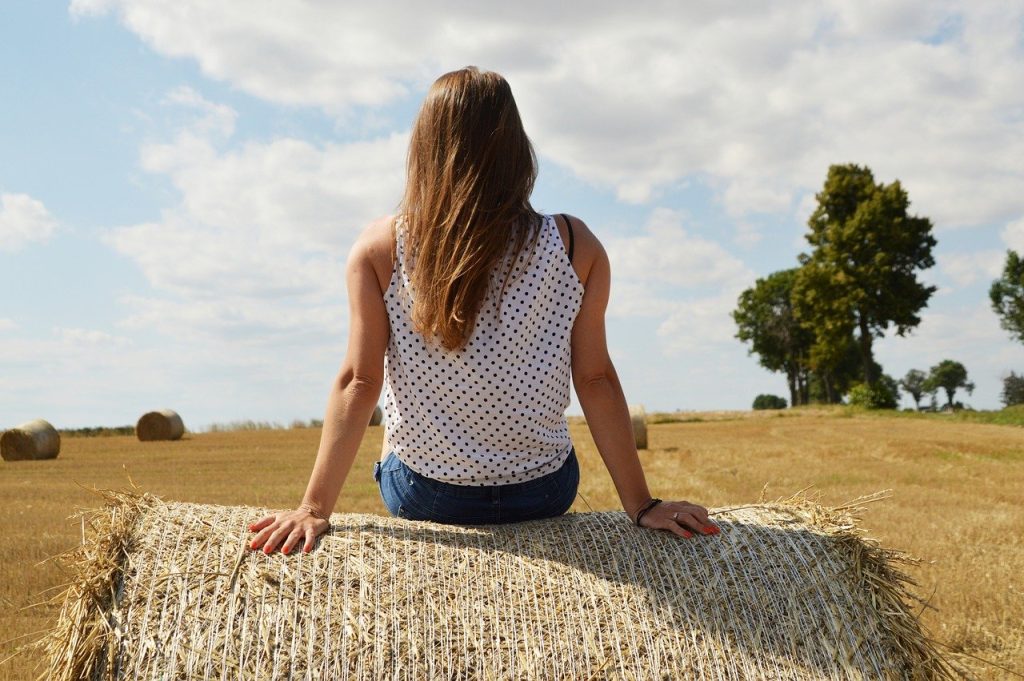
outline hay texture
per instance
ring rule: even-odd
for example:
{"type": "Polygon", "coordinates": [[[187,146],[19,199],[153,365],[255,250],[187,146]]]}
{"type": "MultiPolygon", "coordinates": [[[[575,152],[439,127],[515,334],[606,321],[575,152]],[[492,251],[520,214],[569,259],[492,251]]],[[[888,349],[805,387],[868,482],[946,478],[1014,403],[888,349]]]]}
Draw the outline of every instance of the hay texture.
{"type": "Polygon", "coordinates": [[[383,420],[383,413],[380,406],[376,405],[369,421],[369,426],[380,426],[383,420]]]}
{"type": "Polygon", "coordinates": [[[185,429],[182,419],[175,411],[168,409],[146,412],[137,422],[136,431],[137,436],[140,441],[177,440],[183,436],[185,429]]]}
{"type": "Polygon", "coordinates": [[[57,458],[60,448],[60,436],[57,430],[48,422],[42,419],[38,419],[21,424],[0,434],[0,456],[7,461],[34,460],[52,459],[57,458]]]}
{"type": "Polygon", "coordinates": [[[905,577],[895,566],[904,558],[863,538],[847,513],[796,501],[718,511],[719,537],[691,541],[631,525],[623,512],[573,513],[559,518],[500,526],[454,526],[359,514],[336,514],[314,552],[266,555],[247,549],[247,524],[264,514],[264,509],[197,505],[108,493],[108,506],[90,515],[91,537],[73,556],[79,575],[67,591],[58,623],[48,640],[48,679],[80,679],[907,679],[950,678],[953,672],[928,643],[906,602],[905,577]]]}
{"type": "Polygon", "coordinates": [[[639,450],[647,449],[648,445],[646,414],[644,407],[639,405],[634,405],[629,407],[629,411],[636,448],[639,450]]]}

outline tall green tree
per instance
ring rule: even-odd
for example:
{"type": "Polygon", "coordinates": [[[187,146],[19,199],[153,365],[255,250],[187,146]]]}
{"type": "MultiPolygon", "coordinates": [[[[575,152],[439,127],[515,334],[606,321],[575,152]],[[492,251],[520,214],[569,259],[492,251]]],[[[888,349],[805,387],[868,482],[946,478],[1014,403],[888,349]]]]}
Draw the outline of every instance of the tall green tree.
{"type": "Polygon", "coordinates": [[[1008,250],[1001,278],[992,283],[989,293],[993,310],[999,316],[1001,325],[1007,331],[1016,339],[1024,343],[1024,261],[1019,254],[1012,250],[1008,250]]]}
{"type": "Polygon", "coordinates": [[[932,250],[936,243],[930,219],[908,214],[909,198],[898,180],[888,184],[876,183],[870,169],[853,164],[830,166],[823,190],[816,195],[818,204],[808,221],[810,230],[806,237],[813,250],[798,257],[801,264],[793,289],[794,313],[802,323],[815,329],[816,342],[811,351],[811,362],[821,367],[833,366],[842,357],[849,334],[856,331],[864,382],[872,386],[882,373],[873,358],[873,338],[883,336],[890,326],[895,326],[897,335],[903,336],[921,322],[917,313],[925,306],[937,287],[924,285],[917,280],[917,271],[934,266],[932,250]]]}
{"type": "Polygon", "coordinates": [[[899,382],[899,386],[906,392],[910,394],[915,403],[916,410],[920,411],[920,400],[927,392],[927,382],[928,376],[925,372],[918,369],[910,369],[904,377],[899,382]]]}
{"type": "Polygon", "coordinates": [[[790,405],[806,404],[808,400],[808,352],[814,341],[813,332],[799,324],[794,316],[791,295],[797,268],[772,273],[766,277],[757,279],[754,286],[742,292],[732,315],[738,329],[736,337],[752,346],[748,354],[758,354],[760,365],[772,372],[785,372],[790,394],[790,405]]]}
{"type": "Polygon", "coordinates": [[[1003,379],[1003,390],[1001,394],[1001,399],[1006,407],[1020,404],[1024,404],[1024,375],[1018,375],[1011,371],[1009,375],[1003,379]]]}
{"type": "Polygon", "coordinates": [[[928,390],[944,389],[947,396],[947,405],[952,409],[954,405],[954,398],[956,390],[962,388],[966,390],[968,394],[972,394],[975,386],[973,382],[969,381],[967,371],[963,364],[952,360],[947,359],[931,367],[927,383],[928,390]]]}

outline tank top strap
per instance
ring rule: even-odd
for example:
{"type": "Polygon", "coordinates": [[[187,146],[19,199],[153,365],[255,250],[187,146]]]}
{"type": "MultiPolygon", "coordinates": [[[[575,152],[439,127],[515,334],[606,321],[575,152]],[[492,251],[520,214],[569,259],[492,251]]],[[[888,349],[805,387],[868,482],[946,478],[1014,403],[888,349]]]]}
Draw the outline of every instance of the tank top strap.
{"type": "Polygon", "coordinates": [[[392,231],[395,242],[395,252],[398,260],[400,263],[404,252],[404,229],[402,216],[397,216],[394,218],[392,231]]]}

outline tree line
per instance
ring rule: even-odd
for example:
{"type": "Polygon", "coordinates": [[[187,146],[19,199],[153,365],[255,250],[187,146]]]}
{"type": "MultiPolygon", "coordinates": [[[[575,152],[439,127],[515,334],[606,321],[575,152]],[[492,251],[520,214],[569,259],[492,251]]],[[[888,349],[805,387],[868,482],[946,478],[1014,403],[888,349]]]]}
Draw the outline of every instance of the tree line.
{"type": "MultiPolygon", "coordinates": [[[[901,338],[920,324],[920,314],[937,288],[920,282],[918,273],[933,266],[936,243],[930,218],[909,214],[909,198],[899,181],[878,184],[869,168],[853,164],[831,166],[808,223],[810,252],[797,255],[798,266],[769,274],[741,293],[732,315],[738,329],[736,335],[767,370],[786,374],[790,404],[841,403],[847,397],[851,403],[876,408],[896,408],[901,388],[911,396],[920,410],[923,396],[932,395],[930,408],[937,408],[936,393],[944,391],[948,408],[963,406],[954,400],[957,389],[972,393],[974,388],[962,363],[946,358],[926,371],[913,368],[899,381],[886,374],[874,356],[874,341],[891,329],[901,338]]],[[[1024,259],[1009,249],[1003,275],[990,288],[991,303],[1002,324],[1016,338],[1024,342],[1024,259]]],[[[1012,373],[1004,382],[1004,404],[1024,403],[1024,377],[1012,373]]],[[[759,395],[754,407],[780,406],[766,395],[759,395]]]]}

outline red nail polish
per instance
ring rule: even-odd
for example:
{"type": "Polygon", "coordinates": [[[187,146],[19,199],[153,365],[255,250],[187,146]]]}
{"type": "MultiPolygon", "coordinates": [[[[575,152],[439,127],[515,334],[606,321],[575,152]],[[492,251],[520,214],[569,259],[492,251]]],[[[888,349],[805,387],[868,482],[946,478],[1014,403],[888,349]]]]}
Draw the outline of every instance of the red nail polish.
{"type": "Polygon", "coordinates": [[[684,537],[687,538],[692,538],[693,536],[693,534],[688,531],[684,531],[684,537]]]}

